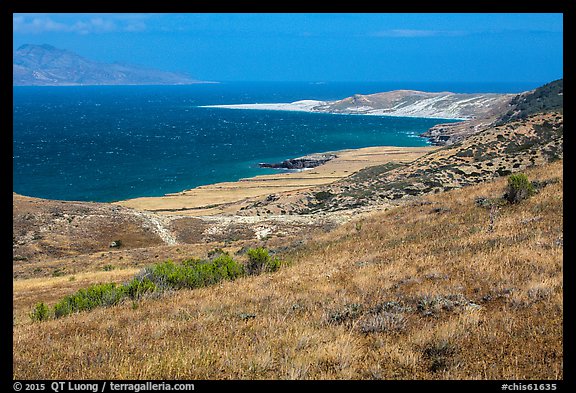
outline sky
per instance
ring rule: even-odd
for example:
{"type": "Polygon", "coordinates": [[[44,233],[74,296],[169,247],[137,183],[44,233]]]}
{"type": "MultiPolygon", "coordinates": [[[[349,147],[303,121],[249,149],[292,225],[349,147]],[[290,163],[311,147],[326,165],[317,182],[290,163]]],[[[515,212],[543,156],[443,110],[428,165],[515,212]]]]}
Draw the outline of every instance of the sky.
{"type": "Polygon", "coordinates": [[[412,13],[329,14],[282,13],[182,14],[76,14],[13,14],[13,49],[23,44],[49,44],[101,62],[118,62],[157,68],[168,71],[184,72],[196,79],[210,81],[326,81],[461,82],[532,82],[545,83],[563,77],[563,15],[558,13],[485,14],[475,13],[456,14],[412,13]]]}

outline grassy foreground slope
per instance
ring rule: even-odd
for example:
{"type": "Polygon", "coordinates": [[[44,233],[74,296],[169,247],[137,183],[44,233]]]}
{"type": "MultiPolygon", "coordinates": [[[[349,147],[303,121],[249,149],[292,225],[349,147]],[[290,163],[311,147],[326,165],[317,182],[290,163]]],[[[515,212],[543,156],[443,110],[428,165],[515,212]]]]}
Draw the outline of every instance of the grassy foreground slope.
{"type": "Polygon", "coordinates": [[[246,277],[212,287],[177,291],[158,298],[147,298],[134,305],[130,302],[40,323],[18,323],[13,328],[13,375],[15,379],[230,379],[288,378],[302,379],[563,379],[562,327],[563,323],[563,183],[562,160],[525,170],[530,180],[545,181],[555,179],[526,201],[491,212],[475,202],[478,197],[495,198],[503,195],[506,177],[456,190],[429,195],[385,212],[377,212],[320,235],[302,247],[280,256],[293,264],[274,273],[246,277]]]}

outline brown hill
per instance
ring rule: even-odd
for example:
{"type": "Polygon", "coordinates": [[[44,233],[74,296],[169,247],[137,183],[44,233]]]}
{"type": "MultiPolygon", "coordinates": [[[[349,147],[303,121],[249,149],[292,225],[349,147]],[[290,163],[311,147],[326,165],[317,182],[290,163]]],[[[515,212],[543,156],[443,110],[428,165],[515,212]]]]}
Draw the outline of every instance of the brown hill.
{"type": "MultiPolygon", "coordinates": [[[[51,305],[66,295],[95,282],[124,282],[137,273],[136,269],[14,281],[14,325],[13,378],[18,379],[432,379],[563,380],[563,283],[562,276],[563,230],[562,160],[526,170],[529,179],[542,182],[557,179],[525,202],[501,208],[490,227],[490,212],[474,202],[480,197],[500,197],[506,184],[506,178],[433,195],[387,212],[377,212],[310,240],[305,246],[280,255],[292,264],[275,273],[243,278],[209,287],[175,292],[35,324],[27,316],[33,304],[42,300],[51,305]]],[[[188,256],[203,257],[207,254],[195,253],[188,256]]]]}
{"type": "Polygon", "coordinates": [[[95,252],[109,249],[112,242],[118,239],[122,239],[122,247],[131,248],[160,245],[164,243],[150,220],[146,220],[146,215],[129,209],[104,203],[58,201],[26,197],[13,193],[13,232],[14,240],[13,245],[14,259],[20,261],[34,260],[35,255],[41,254],[50,257],[61,257],[73,254],[95,252]]]}
{"type": "Polygon", "coordinates": [[[502,108],[506,107],[514,96],[510,94],[488,93],[463,93],[441,92],[426,92],[410,90],[396,90],[392,91],[365,95],[358,94],[341,100],[329,102],[313,108],[317,111],[336,113],[351,113],[378,114],[396,116],[410,116],[444,118],[456,118],[471,119],[484,118],[496,112],[502,112],[502,108]]]}

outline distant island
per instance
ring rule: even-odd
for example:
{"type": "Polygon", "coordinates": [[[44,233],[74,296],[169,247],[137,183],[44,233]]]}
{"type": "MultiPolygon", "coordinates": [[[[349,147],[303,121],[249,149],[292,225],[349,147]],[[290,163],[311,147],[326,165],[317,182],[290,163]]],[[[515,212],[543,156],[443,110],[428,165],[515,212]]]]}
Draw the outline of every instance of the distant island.
{"type": "Polygon", "coordinates": [[[91,85],[176,85],[202,83],[208,82],[196,80],[185,74],[165,71],[131,65],[116,63],[101,63],[83,57],[73,52],[55,47],[47,44],[39,45],[26,44],[19,47],[13,54],[13,86],[68,86],[91,85]]]}

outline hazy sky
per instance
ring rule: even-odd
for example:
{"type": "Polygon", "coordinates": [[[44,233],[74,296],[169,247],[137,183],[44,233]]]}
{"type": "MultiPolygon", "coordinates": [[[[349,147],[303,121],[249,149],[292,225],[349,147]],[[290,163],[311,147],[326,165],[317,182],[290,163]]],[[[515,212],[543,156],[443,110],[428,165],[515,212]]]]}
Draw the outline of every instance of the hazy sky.
{"type": "Polygon", "coordinates": [[[433,14],[429,13],[399,14],[312,14],[294,13],[290,14],[13,14],[13,41],[15,49],[25,43],[40,44],[47,43],[98,61],[128,63],[153,67],[171,71],[182,71],[198,79],[218,81],[376,81],[493,82],[504,81],[527,82],[546,82],[563,77],[563,14],[433,14]]]}

